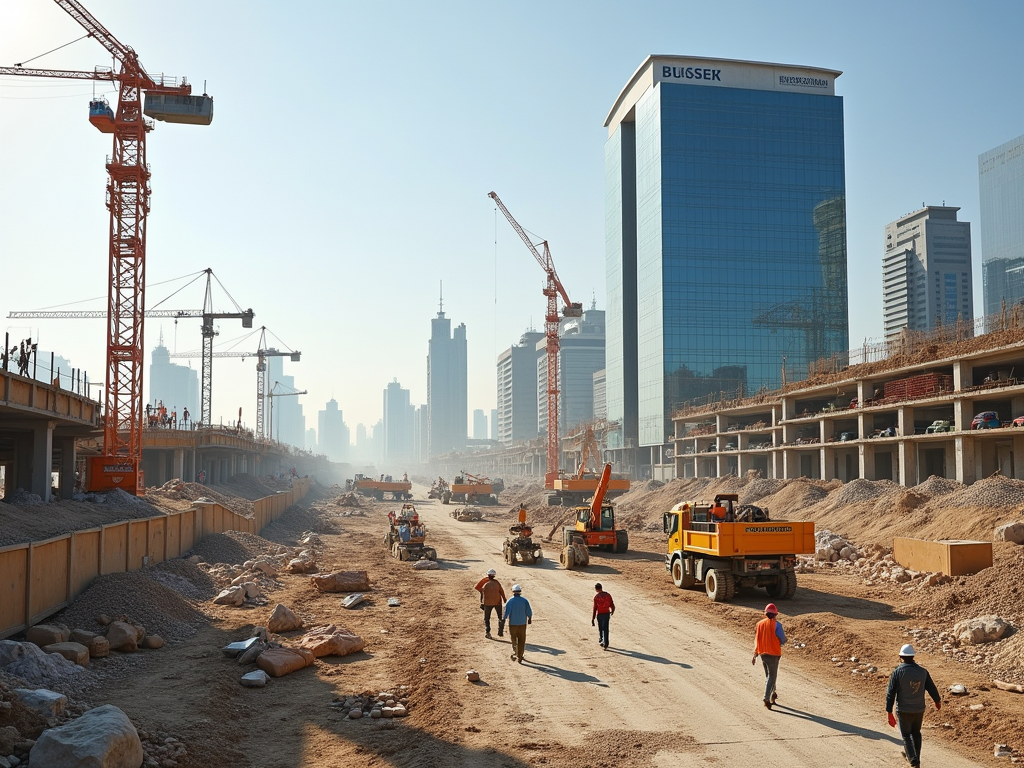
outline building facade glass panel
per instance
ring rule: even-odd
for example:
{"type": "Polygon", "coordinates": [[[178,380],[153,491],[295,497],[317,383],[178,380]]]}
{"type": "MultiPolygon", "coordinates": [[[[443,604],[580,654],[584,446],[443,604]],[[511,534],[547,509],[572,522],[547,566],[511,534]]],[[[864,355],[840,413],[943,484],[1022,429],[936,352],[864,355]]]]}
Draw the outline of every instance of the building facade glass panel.
{"type": "Polygon", "coordinates": [[[979,156],[980,225],[981,231],[984,310],[986,316],[1001,313],[1004,302],[1007,307],[1024,302],[1024,135],[979,156]]]}

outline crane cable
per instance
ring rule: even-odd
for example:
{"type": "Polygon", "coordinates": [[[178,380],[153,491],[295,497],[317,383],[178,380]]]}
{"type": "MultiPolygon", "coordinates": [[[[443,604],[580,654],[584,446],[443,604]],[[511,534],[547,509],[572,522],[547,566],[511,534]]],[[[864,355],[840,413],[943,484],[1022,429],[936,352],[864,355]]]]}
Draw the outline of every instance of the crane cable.
{"type": "Polygon", "coordinates": [[[73,44],[87,38],[92,37],[92,33],[88,33],[80,37],[51,50],[26,60],[23,62],[16,63],[12,66],[16,68],[20,68],[29,63],[73,44]]]}

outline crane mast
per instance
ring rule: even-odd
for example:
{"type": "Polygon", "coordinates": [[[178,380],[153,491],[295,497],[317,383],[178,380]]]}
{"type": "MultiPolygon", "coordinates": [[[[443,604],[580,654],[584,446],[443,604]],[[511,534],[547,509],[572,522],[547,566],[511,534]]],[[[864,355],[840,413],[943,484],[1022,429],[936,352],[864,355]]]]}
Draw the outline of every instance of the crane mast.
{"type": "Polygon", "coordinates": [[[572,303],[556,272],[547,241],[542,241],[543,256],[539,251],[525,231],[493,191],[488,194],[529,249],[546,274],[546,283],[542,292],[546,299],[545,329],[547,360],[547,470],[545,476],[545,486],[551,488],[559,473],[559,351],[560,347],[559,328],[558,297],[562,298],[564,305],[562,313],[564,317],[582,317],[582,303],[572,303]]]}
{"type": "Polygon", "coordinates": [[[145,283],[147,218],[150,207],[150,173],[146,155],[146,134],[153,126],[143,117],[143,92],[189,96],[192,88],[185,82],[166,85],[149,77],[134,50],[120,42],[77,0],[55,0],[56,4],[84,28],[89,36],[97,40],[120,65],[119,73],[98,69],[93,72],[2,67],[0,74],[114,81],[118,84],[118,104],[112,122],[113,151],[105,166],[109,175],[105,200],[109,211],[107,336],[106,341],[106,376],[103,455],[92,458],[87,479],[88,490],[106,490],[117,487],[134,494],[145,493],[140,461],[142,455],[145,283]]]}

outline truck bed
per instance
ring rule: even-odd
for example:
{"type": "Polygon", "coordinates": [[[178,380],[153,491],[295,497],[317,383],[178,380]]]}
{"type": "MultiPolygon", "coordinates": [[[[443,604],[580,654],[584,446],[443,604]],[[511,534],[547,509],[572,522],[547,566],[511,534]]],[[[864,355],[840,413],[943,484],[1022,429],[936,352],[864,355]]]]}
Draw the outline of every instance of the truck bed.
{"type": "Polygon", "coordinates": [[[355,483],[354,490],[369,490],[387,492],[409,492],[412,488],[412,482],[388,482],[364,480],[360,480],[355,483]]]}
{"type": "Polygon", "coordinates": [[[814,522],[769,521],[761,523],[730,523],[704,524],[712,531],[683,530],[683,550],[718,557],[736,557],[787,554],[810,554],[815,552],[814,522]]]}

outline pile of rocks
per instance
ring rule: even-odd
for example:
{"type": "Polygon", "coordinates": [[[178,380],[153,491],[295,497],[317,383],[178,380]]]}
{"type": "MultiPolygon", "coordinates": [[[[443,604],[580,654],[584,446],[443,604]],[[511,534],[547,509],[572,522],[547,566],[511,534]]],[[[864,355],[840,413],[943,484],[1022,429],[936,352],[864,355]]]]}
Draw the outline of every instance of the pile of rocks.
{"type": "Polygon", "coordinates": [[[410,707],[407,686],[401,685],[395,689],[375,692],[367,691],[360,694],[336,699],[331,702],[330,707],[341,710],[349,719],[387,719],[405,717],[410,707]]]}
{"type": "Polygon", "coordinates": [[[40,624],[29,628],[25,634],[27,642],[36,645],[48,654],[57,654],[79,666],[87,666],[91,658],[102,658],[108,656],[110,651],[133,652],[141,648],[155,650],[164,646],[164,641],[160,636],[148,633],[143,625],[132,623],[125,614],[114,620],[102,613],[97,619],[98,623],[106,628],[103,634],[81,629],[72,629],[62,624],[40,624]]]}
{"type": "Polygon", "coordinates": [[[830,562],[834,563],[840,561],[855,562],[862,557],[861,552],[851,542],[827,529],[823,529],[815,532],[815,542],[816,546],[815,559],[819,562],[825,563],[830,562]]]}
{"type": "Polygon", "coordinates": [[[181,762],[187,762],[188,752],[184,743],[178,738],[165,733],[156,732],[138,731],[145,755],[142,768],[175,768],[181,762]]]}
{"type": "Polygon", "coordinates": [[[937,630],[930,628],[913,628],[908,630],[908,634],[912,639],[916,650],[931,653],[942,653],[958,661],[982,665],[992,665],[998,653],[998,646],[984,647],[1003,638],[1010,629],[1010,625],[998,616],[983,616],[959,622],[951,630],[937,630]]]}

